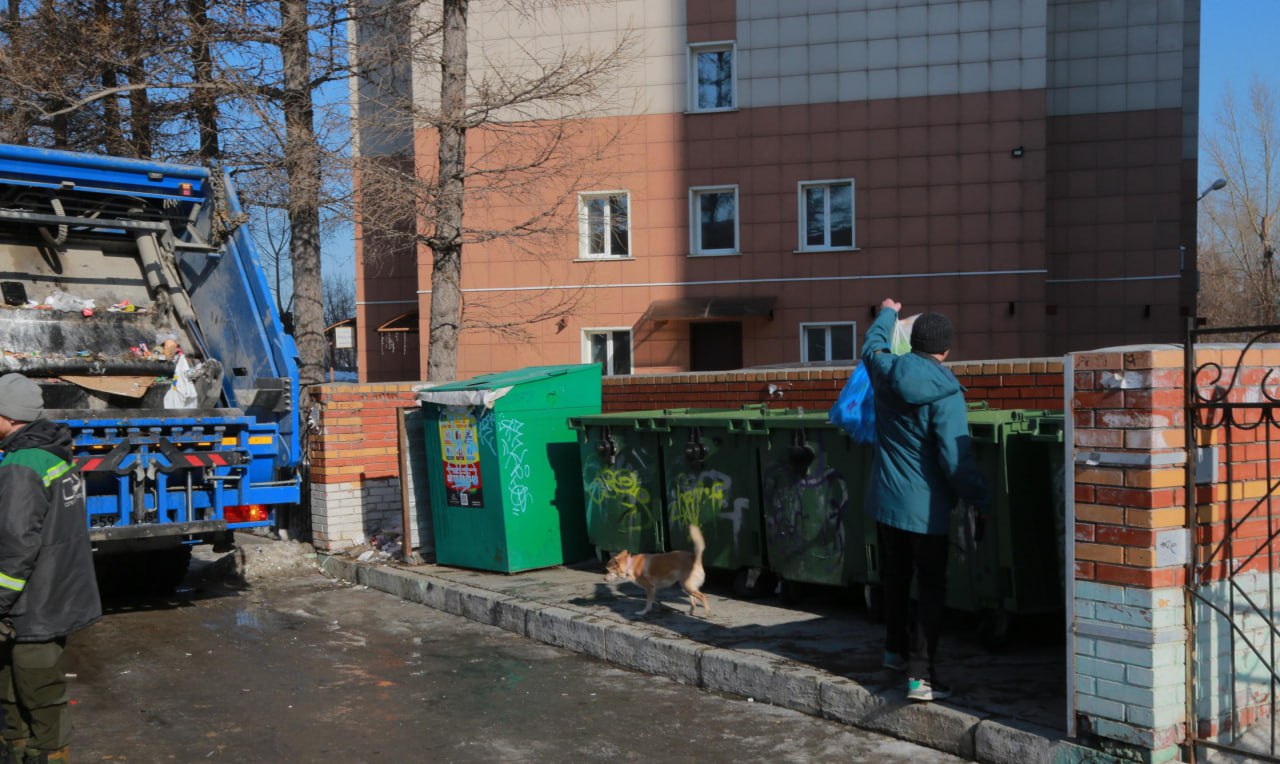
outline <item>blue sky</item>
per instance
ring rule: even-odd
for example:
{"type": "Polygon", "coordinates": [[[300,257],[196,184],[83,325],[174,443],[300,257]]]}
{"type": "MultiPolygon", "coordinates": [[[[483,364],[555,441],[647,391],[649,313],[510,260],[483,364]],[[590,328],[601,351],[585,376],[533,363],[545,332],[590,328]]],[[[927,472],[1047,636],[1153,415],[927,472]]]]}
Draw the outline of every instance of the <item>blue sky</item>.
{"type": "MultiPolygon", "coordinates": [[[[1199,125],[1201,141],[1214,129],[1224,93],[1229,89],[1239,97],[1243,96],[1255,77],[1280,91],[1280,63],[1275,52],[1277,31],[1280,27],[1280,0],[1201,0],[1200,116],[1199,125]]],[[[1214,179],[1206,176],[1214,172],[1207,166],[1202,153],[1200,170],[1201,188],[1214,179]]]]}

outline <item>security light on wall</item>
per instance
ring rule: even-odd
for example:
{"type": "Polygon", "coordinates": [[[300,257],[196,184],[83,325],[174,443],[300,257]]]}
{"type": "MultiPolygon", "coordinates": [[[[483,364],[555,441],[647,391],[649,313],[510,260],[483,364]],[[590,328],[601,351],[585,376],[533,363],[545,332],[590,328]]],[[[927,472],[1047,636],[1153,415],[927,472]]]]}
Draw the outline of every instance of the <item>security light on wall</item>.
{"type": "Polygon", "coordinates": [[[1024,154],[1024,146],[1017,146],[1011,150],[1011,156],[1014,158],[1022,158],[1024,154]]]}

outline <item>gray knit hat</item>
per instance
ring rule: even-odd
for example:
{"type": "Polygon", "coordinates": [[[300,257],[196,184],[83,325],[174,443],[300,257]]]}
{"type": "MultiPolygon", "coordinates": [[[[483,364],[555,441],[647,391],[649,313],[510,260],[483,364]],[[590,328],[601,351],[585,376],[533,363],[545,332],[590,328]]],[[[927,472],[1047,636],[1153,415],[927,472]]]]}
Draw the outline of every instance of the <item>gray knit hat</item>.
{"type": "Polygon", "coordinates": [[[11,373],[0,376],[0,415],[12,420],[25,423],[35,421],[42,416],[44,409],[43,393],[37,384],[22,374],[11,373]]]}
{"type": "Polygon", "coordinates": [[[917,317],[913,324],[910,342],[912,351],[939,355],[949,350],[952,343],[954,330],[951,322],[946,316],[940,313],[929,312],[917,317]]]}

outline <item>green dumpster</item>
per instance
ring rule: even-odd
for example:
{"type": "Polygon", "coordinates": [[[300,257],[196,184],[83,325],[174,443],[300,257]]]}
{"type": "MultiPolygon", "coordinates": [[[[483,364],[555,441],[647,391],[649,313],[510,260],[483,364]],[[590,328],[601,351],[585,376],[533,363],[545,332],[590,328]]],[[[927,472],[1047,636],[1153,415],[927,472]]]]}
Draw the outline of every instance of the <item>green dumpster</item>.
{"type": "Polygon", "coordinates": [[[602,557],[624,549],[631,552],[648,553],[664,551],[665,527],[660,435],[667,430],[664,417],[684,411],[660,410],[572,417],[568,425],[578,433],[588,540],[602,557]]]}
{"type": "Polygon", "coordinates": [[[663,424],[670,430],[661,436],[667,519],[667,548],[691,549],[687,527],[695,523],[701,528],[707,545],[703,560],[705,568],[736,571],[734,590],[741,596],[756,596],[772,589],[767,574],[762,524],[758,452],[768,434],[759,407],[735,412],[709,411],[677,413],[665,418],[663,424]]]}
{"type": "Polygon", "coordinates": [[[417,396],[427,415],[428,478],[438,563],[448,565],[509,573],[578,561],[592,556],[586,533],[578,436],[567,424],[568,417],[600,413],[602,372],[597,364],[533,367],[425,388],[417,396]]]}
{"type": "Polygon", "coordinates": [[[1001,646],[1007,638],[1008,616],[1053,613],[1061,610],[1063,603],[1060,545],[1055,509],[1055,484],[1049,479],[1055,458],[1061,463],[1061,412],[1018,410],[1001,412],[975,412],[969,415],[974,452],[993,496],[984,539],[976,552],[964,557],[958,550],[961,515],[957,512],[953,519],[953,552],[949,561],[947,606],[983,614],[979,635],[989,646],[1001,646]]]}
{"type": "Polygon", "coordinates": [[[868,568],[866,534],[874,532],[874,519],[869,519],[863,509],[873,447],[853,442],[843,431],[828,422],[826,413],[778,409],[763,416],[769,434],[760,454],[767,561],[771,572],[781,579],[784,599],[795,602],[801,593],[796,585],[811,584],[842,586],[866,582],[868,568]]]}

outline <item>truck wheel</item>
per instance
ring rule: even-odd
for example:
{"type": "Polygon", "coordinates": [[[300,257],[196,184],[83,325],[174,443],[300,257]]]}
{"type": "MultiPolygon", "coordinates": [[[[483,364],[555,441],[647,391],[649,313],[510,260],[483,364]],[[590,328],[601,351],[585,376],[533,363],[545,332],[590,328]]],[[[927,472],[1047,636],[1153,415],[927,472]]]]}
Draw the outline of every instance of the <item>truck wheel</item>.
{"type": "Polygon", "coordinates": [[[148,570],[147,587],[153,594],[172,594],[179,586],[185,578],[192,554],[192,548],[186,544],[175,548],[147,552],[146,569],[148,570]]]}

